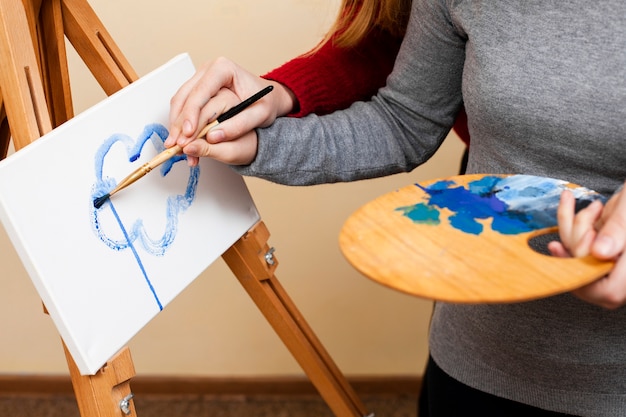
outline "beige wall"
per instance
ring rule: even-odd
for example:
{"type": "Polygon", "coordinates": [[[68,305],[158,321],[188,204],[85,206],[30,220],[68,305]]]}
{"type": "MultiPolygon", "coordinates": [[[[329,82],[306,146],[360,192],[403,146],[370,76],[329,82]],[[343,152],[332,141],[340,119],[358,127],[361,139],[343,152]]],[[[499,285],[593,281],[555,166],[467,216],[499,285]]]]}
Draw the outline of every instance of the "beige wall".
{"type": "MultiPolygon", "coordinates": [[[[421,372],[427,353],[426,339],[431,303],[383,287],[356,273],[343,258],[338,248],[337,237],[343,222],[358,207],[379,195],[416,181],[456,173],[462,147],[458,138],[451,138],[428,164],[409,174],[356,183],[297,188],[280,186],[253,179],[247,181],[263,218],[271,233],[270,244],[275,247],[280,264],[277,276],[343,372],[352,375],[415,374],[421,372]]],[[[180,52],[189,52],[197,65],[220,55],[230,57],[254,72],[262,73],[315,45],[333,19],[339,0],[215,0],[166,2],[158,0],[91,0],[91,4],[139,74],[143,75],[180,52]]],[[[131,341],[130,346],[138,374],[227,375],[271,375],[300,374],[300,369],[235,279],[220,259],[131,341]]],[[[66,373],[66,365],[58,336],[4,231],[0,226],[0,373],[66,373]]],[[[77,113],[105,97],[72,53],[71,74],[77,113]]],[[[78,247],[77,252],[67,254],[69,259],[80,254],[78,247]]]]}

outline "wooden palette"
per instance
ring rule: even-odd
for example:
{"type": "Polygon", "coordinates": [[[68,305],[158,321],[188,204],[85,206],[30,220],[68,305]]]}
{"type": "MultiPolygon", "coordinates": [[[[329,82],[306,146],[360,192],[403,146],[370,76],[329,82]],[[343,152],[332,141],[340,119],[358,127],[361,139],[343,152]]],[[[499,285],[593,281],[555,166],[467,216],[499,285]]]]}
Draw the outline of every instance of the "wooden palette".
{"type": "Polygon", "coordinates": [[[597,193],[572,184],[547,178],[519,175],[465,175],[414,184],[384,195],[366,204],[351,215],[342,228],[339,239],[342,252],[349,262],[364,275],[384,285],[406,293],[433,300],[462,303],[497,303],[527,301],[573,290],[606,275],[612,268],[614,262],[603,262],[591,257],[577,258],[559,258],[539,253],[529,247],[529,239],[556,231],[556,209],[560,193],[566,188],[574,192],[579,202],[601,198],[597,193]]]}

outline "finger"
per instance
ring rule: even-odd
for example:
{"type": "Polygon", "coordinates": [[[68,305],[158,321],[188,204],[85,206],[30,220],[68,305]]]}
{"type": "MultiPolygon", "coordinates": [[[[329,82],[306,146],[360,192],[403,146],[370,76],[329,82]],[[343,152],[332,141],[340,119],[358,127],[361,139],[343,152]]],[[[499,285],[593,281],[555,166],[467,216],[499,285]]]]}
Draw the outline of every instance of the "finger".
{"type": "Polygon", "coordinates": [[[566,258],[571,256],[567,249],[565,247],[561,242],[555,241],[553,241],[548,243],[547,248],[551,255],[557,257],[562,258],[566,258]]]}
{"type": "MultiPolygon", "coordinates": [[[[194,121],[198,110],[203,107],[223,89],[231,89],[233,85],[238,68],[232,61],[221,57],[210,63],[204,65],[198,76],[194,78],[192,85],[180,110],[180,114],[178,119],[185,120],[194,121]]],[[[197,123],[194,127],[197,127],[197,123]]]]}
{"type": "Polygon", "coordinates": [[[610,259],[620,255],[623,251],[626,244],[626,193],[621,192],[610,199],[613,200],[603,214],[602,219],[603,225],[599,231],[591,249],[592,254],[601,259],[610,259]]]}
{"type": "Polygon", "coordinates": [[[257,102],[253,104],[241,113],[223,122],[218,125],[208,133],[206,138],[209,143],[216,143],[235,140],[245,135],[250,133],[256,128],[265,124],[270,116],[271,107],[263,98],[257,102]]]}
{"type": "Polygon", "coordinates": [[[180,117],[181,112],[194,86],[204,75],[206,71],[207,67],[202,67],[188,80],[181,86],[170,100],[169,125],[169,135],[165,142],[166,147],[169,147],[173,145],[181,134],[183,130],[182,124],[183,120],[180,117]]]}
{"type": "Polygon", "coordinates": [[[221,89],[205,106],[201,108],[199,112],[197,129],[188,135],[186,134],[178,137],[176,144],[184,148],[188,144],[202,135],[204,139],[207,133],[203,133],[203,129],[213,122],[222,113],[239,102],[237,96],[228,89],[221,89]]]}
{"type": "Polygon", "coordinates": [[[168,145],[181,140],[192,138],[199,130],[201,112],[207,103],[224,87],[228,88],[232,85],[235,68],[232,62],[224,58],[218,58],[213,62],[203,65],[179,90],[170,101],[170,137],[167,141],[168,145]]]}
{"type": "Polygon", "coordinates": [[[615,266],[608,276],[602,278],[573,292],[578,297],[590,303],[609,309],[614,309],[623,306],[626,302],[626,258],[622,257],[617,261],[615,266]]]}
{"type": "Polygon", "coordinates": [[[594,201],[585,208],[581,210],[574,216],[574,220],[570,234],[570,240],[568,246],[569,252],[575,257],[580,257],[589,255],[593,242],[596,237],[596,231],[594,227],[595,222],[599,218],[603,208],[602,202],[598,201],[594,201]]]}
{"type": "Polygon", "coordinates": [[[569,190],[564,190],[561,195],[559,205],[557,211],[557,218],[560,240],[566,248],[569,248],[575,212],[575,199],[573,194],[569,190]]]}
{"type": "Polygon", "coordinates": [[[615,210],[619,198],[615,197],[608,200],[605,205],[602,215],[598,219],[594,225],[596,230],[602,229],[606,220],[615,210]]]}
{"type": "Polygon", "coordinates": [[[199,159],[200,158],[188,155],[187,156],[188,167],[194,167],[198,165],[199,163],[199,159]]]}
{"type": "Polygon", "coordinates": [[[190,158],[195,158],[210,157],[211,147],[204,139],[195,139],[187,144],[187,145],[183,147],[183,152],[190,158]]]}
{"type": "Polygon", "coordinates": [[[170,124],[173,124],[176,120],[187,100],[191,92],[194,87],[198,82],[205,74],[209,66],[205,65],[196,71],[192,77],[184,83],[181,86],[170,100],[170,124]]]}
{"type": "Polygon", "coordinates": [[[183,148],[183,152],[189,156],[194,157],[209,157],[222,162],[233,165],[245,165],[250,163],[254,160],[257,150],[257,139],[256,132],[253,131],[236,140],[212,144],[200,139],[195,140],[183,148]]]}

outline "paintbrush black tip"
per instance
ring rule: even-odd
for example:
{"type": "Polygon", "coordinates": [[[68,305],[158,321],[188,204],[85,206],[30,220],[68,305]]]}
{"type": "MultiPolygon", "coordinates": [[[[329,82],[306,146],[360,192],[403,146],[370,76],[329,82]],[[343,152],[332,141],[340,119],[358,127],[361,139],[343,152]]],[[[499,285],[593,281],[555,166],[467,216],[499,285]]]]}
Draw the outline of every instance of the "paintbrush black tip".
{"type": "Polygon", "coordinates": [[[99,208],[109,199],[110,195],[108,193],[104,195],[95,199],[94,198],[93,204],[95,208],[99,208]]]}

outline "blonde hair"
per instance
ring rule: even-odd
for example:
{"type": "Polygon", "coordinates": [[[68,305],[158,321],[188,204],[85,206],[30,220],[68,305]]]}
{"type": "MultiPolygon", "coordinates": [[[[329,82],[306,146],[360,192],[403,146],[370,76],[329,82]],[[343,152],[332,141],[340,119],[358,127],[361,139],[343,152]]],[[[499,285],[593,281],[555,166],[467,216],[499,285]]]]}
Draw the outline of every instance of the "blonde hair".
{"type": "Polygon", "coordinates": [[[342,0],[339,16],[321,43],[320,46],[331,40],[339,47],[351,47],[357,44],[375,27],[388,32],[397,37],[403,37],[406,29],[411,6],[411,0],[342,0]]]}

